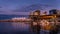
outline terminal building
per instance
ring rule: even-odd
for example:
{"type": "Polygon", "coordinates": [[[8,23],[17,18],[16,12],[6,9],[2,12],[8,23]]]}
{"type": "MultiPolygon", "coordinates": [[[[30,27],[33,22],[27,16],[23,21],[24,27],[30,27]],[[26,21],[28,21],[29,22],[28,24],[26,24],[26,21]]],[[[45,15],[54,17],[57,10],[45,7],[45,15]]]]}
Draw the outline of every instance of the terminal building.
{"type": "Polygon", "coordinates": [[[49,11],[49,15],[58,15],[56,20],[59,22],[60,22],[60,10],[54,9],[49,11]]]}
{"type": "Polygon", "coordinates": [[[60,10],[54,9],[53,9],[49,11],[49,15],[54,15],[52,14],[59,15],[60,15],[60,10]]]}
{"type": "Polygon", "coordinates": [[[57,10],[55,9],[53,9],[49,11],[49,15],[57,14],[57,10]]]}

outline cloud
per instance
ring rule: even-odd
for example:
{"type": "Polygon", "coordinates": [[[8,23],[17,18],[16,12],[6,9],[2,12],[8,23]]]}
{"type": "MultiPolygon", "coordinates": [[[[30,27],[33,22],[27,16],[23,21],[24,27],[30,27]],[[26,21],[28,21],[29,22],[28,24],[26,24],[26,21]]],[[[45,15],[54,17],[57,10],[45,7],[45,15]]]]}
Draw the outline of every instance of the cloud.
{"type": "Polygon", "coordinates": [[[19,5],[17,9],[15,5],[14,7],[14,5],[9,7],[10,6],[6,7],[5,7],[1,10],[5,12],[0,13],[1,14],[7,14],[14,15],[12,14],[17,15],[28,15],[29,13],[30,12],[35,10],[39,10],[37,9],[42,10],[48,10],[53,8],[53,6],[52,5],[40,4],[32,4],[32,5],[21,7],[19,5]]]}
{"type": "Polygon", "coordinates": [[[13,12],[28,12],[36,10],[40,9],[38,10],[46,10],[56,7],[52,5],[42,4],[34,4],[27,6],[23,7],[20,9],[21,8],[13,10],[13,12]]]}
{"type": "Polygon", "coordinates": [[[23,12],[25,12],[26,15],[26,12],[29,12],[34,10],[41,9],[41,10],[45,9],[45,10],[58,7],[59,8],[59,6],[57,6],[57,5],[59,1],[58,0],[54,1],[56,0],[51,1],[53,0],[0,0],[0,14],[20,14],[18,15],[22,14],[25,14],[23,12]],[[49,1],[49,2],[48,3],[48,1],[49,1]],[[57,1],[58,1],[58,2],[57,3],[57,1]],[[41,3],[41,4],[40,5],[40,3],[41,3]],[[43,5],[42,6],[42,4],[43,4],[43,5]]]}

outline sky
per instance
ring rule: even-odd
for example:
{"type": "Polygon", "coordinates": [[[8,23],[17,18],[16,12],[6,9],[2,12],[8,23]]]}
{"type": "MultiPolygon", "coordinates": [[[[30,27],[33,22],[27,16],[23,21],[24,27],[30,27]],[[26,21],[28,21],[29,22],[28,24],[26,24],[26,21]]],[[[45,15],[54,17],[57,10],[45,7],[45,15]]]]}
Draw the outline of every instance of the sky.
{"type": "MultiPolygon", "coordinates": [[[[52,9],[53,8],[54,9],[59,9],[60,11],[60,0],[0,0],[0,14],[13,15],[11,14],[18,15],[23,15],[21,14],[25,15],[29,14],[29,10],[28,12],[19,11],[19,12],[17,11],[22,9],[22,8],[35,4],[39,4],[50,5],[48,6],[52,8],[49,8],[45,7],[48,8],[46,10],[52,9]],[[13,10],[17,10],[16,12],[13,10]]],[[[28,8],[27,7],[27,9],[28,9],[28,8]]],[[[47,12],[48,12],[48,11],[47,10],[47,12]]]]}

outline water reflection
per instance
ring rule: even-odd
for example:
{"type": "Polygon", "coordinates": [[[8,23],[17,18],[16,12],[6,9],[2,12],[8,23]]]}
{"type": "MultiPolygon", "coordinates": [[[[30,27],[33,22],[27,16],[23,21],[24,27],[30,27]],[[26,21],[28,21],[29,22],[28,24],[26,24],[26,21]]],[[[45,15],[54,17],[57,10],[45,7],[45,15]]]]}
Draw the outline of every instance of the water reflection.
{"type": "Polygon", "coordinates": [[[12,24],[7,22],[0,22],[0,32],[6,32],[14,30],[13,29],[12,24]]]}
{"type": "MultiPolygon", "coordinates": [[[[20,23],[22,22],[0,22],[0,33],[3,32],[1,33],[5,32],[9,33],[14,32],[14,33],[19,32],[22,34],[30,34],[34,32],[30,32],[30,25],[25,23],[25,22],[20,23]]],[[[45,34],[43,31],[45,30],[41,30],[40,32],[41,34],[45,34]]],[[[47,32],[47,34],[48,34],[48,33],[47,32]]]]}
{"type": "Polygon", "coordinates": [[[18,22],[0,22],[0,30],[1,32],[6,31],[4,32],[9,31],[17,31],[18,30],[23,31],[27,31],[29,27],[29,25],[24,23],[18,22]]]}
{"type": "Polygon", "coordinates": [[[29,27],[29,24],[25,24],[25,21],[24,23],[22,22],[23,23],[19,22],[13,22],[12,25],[14,29],[15,30],[26,31],[28,31],[29,27]]]}

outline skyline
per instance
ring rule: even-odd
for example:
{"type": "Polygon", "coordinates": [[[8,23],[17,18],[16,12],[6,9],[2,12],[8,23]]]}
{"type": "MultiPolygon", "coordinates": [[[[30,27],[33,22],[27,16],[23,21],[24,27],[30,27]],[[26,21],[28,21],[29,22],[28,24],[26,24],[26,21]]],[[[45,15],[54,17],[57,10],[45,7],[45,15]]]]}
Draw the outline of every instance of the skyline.
{"type": "MultiPolygon", "coordinates": [[[[24,15],[26,14],[26,15],[29,14],[30,10],[28,12],[26,12],[22,10],[26,10],[24,9],[25,7],[29,7],[30,8],[29,6],[34,5],[34,4],[37,5],[38,4],[39,5],[39,4],[42,4],[43,6],[42,8],[47,8],[43,10],[46,10],[48,12],[48,10],[50,10],[50,9],[57,9],[60,10],[60,5],[59,5],[60,2],[59,2],[60,0],[0,0],[0,14],[8,14],[9,16],[10,14],[21,15],[22,13],[24,15]],[[46,7],[45,5],[48,5],[49,8],[46,7]],[[16,11],[16,12],[15,12],[16,11]]],[[[31,10],[32,12],[33,10],[31,10]]],[[[39,8],[39,9],[41,9],[39,8]]],[[[36,6],[37,7],[37,6],[36,6]]],[[[40,7],[40,6],[39,6],[40,7]]],[[[28,8],[27,8],[28,9],[28,8]]]]}

